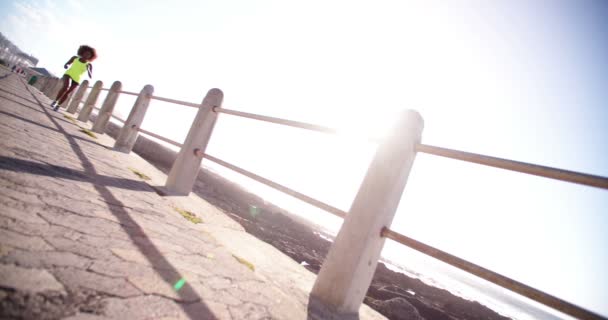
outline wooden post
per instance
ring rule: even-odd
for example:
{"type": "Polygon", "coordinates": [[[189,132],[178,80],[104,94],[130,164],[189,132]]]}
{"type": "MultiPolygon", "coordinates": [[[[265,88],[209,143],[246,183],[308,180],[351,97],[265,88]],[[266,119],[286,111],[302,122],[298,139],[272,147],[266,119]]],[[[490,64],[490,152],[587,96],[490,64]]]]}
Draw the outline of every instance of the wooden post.
{"type": "Polygon", "coordinates": [[[89,84],[88,80],[84,80],[79,86],[68,106],[67,111],[69,113],[74,114],[78,111],[79,105],[87,89],[89,84]]]}
{"type": "Polygon", "coordinates": [[[155,88],[151,85],[146,85],[141,91],[126,121],[119,134],[114,146],[115,150],[126,153],[130,153],[135,143],[138,136],[138,131],[144,119],[151,98],[155,88]]]}
{"type": "Polygon", "coordinates": [[[122,87],[121,81],[115,81],[112,85],[109,91],[97,116],[97,118],[92,128],[92,131],[101,134],[105,133],[106,128],[112,114],[122,87]]]}
{"type": "Polygon", "coordinates": [[[382,227],[390,227],[415,158],[415,145],[420,142],[423,125],[423,119],[416,111],[406,110],[400,116],[396,125],[390,134],[380,145],[348,214],[321,268],[311,293],[310,303],[319,304],[338,314],[351,316],[357,314],[372,280],[385,239],[381,235],[382,227]]]}
{"type": "Polygon", "coordinates": [[[77,120],[81,121],[86,123],[89,119],[93,109],[97,101],[98,97],[104,83],[99,79],[94,85],[86,100],[84,105],[79,114],[77,120]]]}
{"type": "Polygon", "coordinates": [[[203,156],[212,133],[217,117],[217,113],[213,111],[213,107],[221,107],[223,99],[223,92],[219,89],[211,89],[204,98],[183,145],[169,173],[165,187],[168,194],[181,195],[188,195],[191,191],[198,174],[203,156]]]}

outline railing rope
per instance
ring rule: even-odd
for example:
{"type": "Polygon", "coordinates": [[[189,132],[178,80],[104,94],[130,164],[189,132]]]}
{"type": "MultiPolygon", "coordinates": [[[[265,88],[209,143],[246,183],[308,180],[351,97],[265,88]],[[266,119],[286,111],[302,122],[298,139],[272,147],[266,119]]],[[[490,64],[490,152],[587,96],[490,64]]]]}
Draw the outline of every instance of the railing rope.
{"type": "Polygon", "coordinates": [[[190,193],[197,178],[201,163],[202,158],[193,152],[197,149],[199,154],[204,154],[217,119],[217,113],[213,112],[214,107],[221,107],[223,99],[223,94],[221,90],[217,89],[211,89],[204,98],[181,149],[168,175],[165,187],[167,194],[186,195],[190,193]]]}
{"type": "Polygon", "coordinates": [[[255,114],[232,110],[222,108],[214,108],[214,111],[218,112],[251,119],[282,125],[320,132],[331,134],[338,134],[338,130],[331,128],[323,126],[296,121],[283,119],[255,114]]]}
{"type": "Polygon", "coordinates": [[[381,231],[381,236],[385,237],[453,266],[474,275],[526,297],[564,313],[581,319],[598,320],[602,319],[600,316],[568,302],[509,278],[450,254],[425,244],[384,227],[381,231]]]}
{"type": "MultiPolygon", "coordinates": [[[[121,90],[117,92],[121,94],[123,94],[137,96],[139,96],[139,93],[127,91],[121,90]]],[[[104,91],[108,91],[111,89],[109,88],[103,88],[100,90],[104,91]]],[[[89,87],[89,89],[92,89],[92,87],[89,87]]]]}
{"type": "Polygon", "coordinates": [[[78,111],[79,105],[88,87],[88,80],[84,80],[79,86],[72,99],[71,100],[66,112],[71,113],[69,114],[74,114],[78,111]]]}
{"type": "Polygon", "coordinates": [[[93,107],[96,103],[102,87],[104,83],[100,80],[98,80],[93,87],[87,98],[85,103],[78,116],[77,121],[88,122],[91,114],[93,110],[93,107]]]}
{"type": "Polygon", "coordinates": [[[139,94],[134,92],[124,91],[120,90],[122,91],[119,91],[120,94],[124,94],[128,95],[139,96],[139,94]]]}
{"type": "Polygon", "coordinates": [[[106,97],[98,114],[95,122],[92,128],[92,131],[101,134],[105,133],[106,128],[114,109],[119,95],[118,91],[122,88],[122,83],[119,81],[115,81],[110,88],[106,97]]]}
{"type": "Polygon", "coordinates": [[[580,184],[599,188],[608,189],[608,178],[571,171],[517,161],[504,159],[456,150],[421,144],[416,145],[416,151],[439,156],[499,168],[558,180],[580,184]]]}
{"type": "Polygon", "coordinates": [[[162,141],[181,148],[184,145],[182,144],[167,138],[161,136],[149,131],[145,130],[141,128],[138,128],[138,131],[145,134],[155,138],[162,141]]]}
{"type": "Polygon", "coordinates": [[[152,96],[152,98],[150,99],[157,100],[167,102],[174,104],[176,104],[190,107],[199,108],[200,106],[200,104],[183,101],[174,99],[167,98],[156,96],[152,96]]]}
{"type": "Polygon", "coordinates": [[[369,287],[380,256],[385,239],[380,236],[380,230],[385,226],[390,226],[400,200],[415,158],[415,145],[420,142],[423,125],[423,120],[417,112],[409,110],[402,113],[390,134],[380,145],[340,230],[320,270],[311,293],[311,303],[319,303],[339,314],[351,315],[357,313],[369,287]]]}
{"type": "Polygon", "coordinates": [[[222,166],[245,176],[282,192],[302,201],[342,218],[346,217],[346,212],[330,205],[305,195],[301,193],[282,185],[260,176],[234,165],[207,154],[204,154],[203,157],[222,166]]]}
{"type": "Polygon", "coordinates": [[[115,150],[126,153],[130,153],[137,139],[138,133],[138,129],[142,123],[149,105],[150,99],[153,93],[154,89],[152,85],[146,85],[141,91],[129,115],[116,140],[114,147],[115,150]]]}
{"type": "Polygon", "coordinates": [[[111,117],[124,124],[124,123],[127,121],[119,117],[112,114],[111,117]]]}

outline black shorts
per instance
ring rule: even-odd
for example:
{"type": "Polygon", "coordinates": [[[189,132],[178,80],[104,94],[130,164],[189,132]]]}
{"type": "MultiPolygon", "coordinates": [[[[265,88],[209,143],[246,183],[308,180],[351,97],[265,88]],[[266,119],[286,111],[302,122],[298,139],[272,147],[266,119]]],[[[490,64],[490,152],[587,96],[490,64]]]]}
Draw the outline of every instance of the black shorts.
{"type": "Polygon", "coordinates": [[[70,75],[66,74],[64,74],[64,77],[68,77],[72,82],[77,84],[78,86],[79,84],[79,82],[75,81],[70,75]]]}

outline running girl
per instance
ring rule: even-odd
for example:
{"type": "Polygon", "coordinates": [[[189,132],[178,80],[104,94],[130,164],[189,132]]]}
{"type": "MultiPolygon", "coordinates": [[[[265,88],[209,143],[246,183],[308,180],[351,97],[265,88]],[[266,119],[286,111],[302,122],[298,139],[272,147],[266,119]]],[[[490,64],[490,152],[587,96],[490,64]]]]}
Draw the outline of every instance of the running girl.
{"type": "Polygon", "coordinates": [[[65,69],[68,69],[63,76],[63,85],[56,98],[51,104],[53,110],[57,111],[59,107],[69,96],[72,91],[78,86],[81,81],[81,77],[87,70],[89,78],[92,78],[92,66],[91,62],[97,57],[96,50],[89,46],[83,45],[78,48],[77,56],[73,56],[64,66],[65,69]]]}

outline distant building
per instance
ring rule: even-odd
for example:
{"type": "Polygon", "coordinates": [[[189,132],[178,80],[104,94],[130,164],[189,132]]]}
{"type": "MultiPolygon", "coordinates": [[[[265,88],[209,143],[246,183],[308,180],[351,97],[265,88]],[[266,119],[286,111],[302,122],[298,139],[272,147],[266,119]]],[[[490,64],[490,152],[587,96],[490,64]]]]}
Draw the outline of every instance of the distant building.
{"type": "Polygon", "coordinates": [[[29,55],[22,52],[17,54],[17,64],[22,64],[22,66],[27,67],[34,67],[38,64],[38,59],[30,55],[29,55]]]}
{"type": "Polygon", "coordinates": [[[31,73],[36,74],[38,74],[47,77],[56,77],[56,76],[49,72],[47,69],[43,68],[29,68],[29,70],[34,71],[31,73]]]}
{"type": "Polygon", "coordinates": [[[38,59],[33,56],[28,54],[24,52],[15,45],[9,40],[0,32],[0,60],[2,60],[7,64],[11,66],[16,65],[23,68],[28,67],[35,67],[38,63],[38,59]]]}

